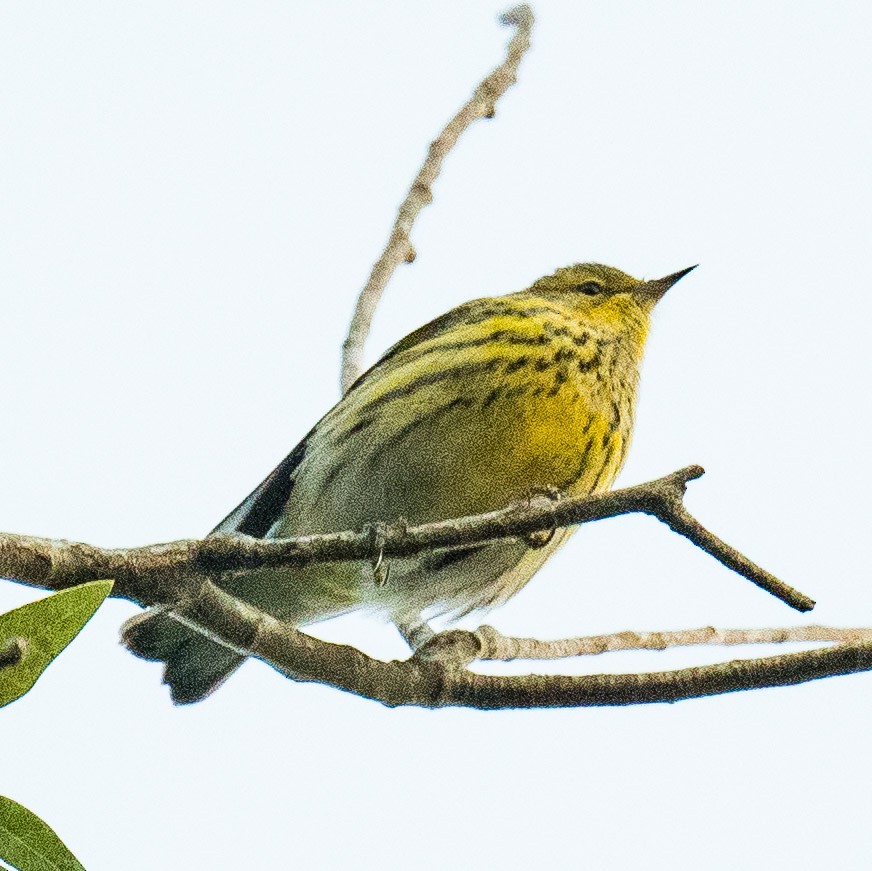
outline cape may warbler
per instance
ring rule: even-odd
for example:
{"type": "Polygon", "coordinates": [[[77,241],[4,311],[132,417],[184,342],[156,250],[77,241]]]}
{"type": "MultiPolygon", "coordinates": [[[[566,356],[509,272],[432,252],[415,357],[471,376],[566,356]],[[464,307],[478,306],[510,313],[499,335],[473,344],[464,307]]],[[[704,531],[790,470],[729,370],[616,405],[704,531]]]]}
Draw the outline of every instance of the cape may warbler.
{"type": "MultiPolygon", "coordinates": [[[[624,461],[631,436],[638,375],[651,312],[657,301],[688,269],[658,280],[640,281],[616,269],[593,263],[562,268],[517,294],[468,301],[403,338],[364,374],[263,483],[216,528],[217,532],[279,537],[354,529],[404,518],[412,525],[493,510],[545,490],[580,496],[609,489],[624,461]]],[[[220,585],[236,596],[298,626],[365,606],[385,614],[410,638],[422,637],[428,617],[454,617],[502,603],[518,591],[570,533],[563,528],[540,548],[523,539],[437,551],[391,562],[387,583],[376,583],[371,564],[346,562],[254,571],[221,578],[220,585]]],[[[167,611],[153,610],[129,620],[122,631],[125,643],[136,655],[166,661],[165,679],[176,702],[194,702],[209,693],[241,662],[241,656],[174,620],[167,611]]]]}

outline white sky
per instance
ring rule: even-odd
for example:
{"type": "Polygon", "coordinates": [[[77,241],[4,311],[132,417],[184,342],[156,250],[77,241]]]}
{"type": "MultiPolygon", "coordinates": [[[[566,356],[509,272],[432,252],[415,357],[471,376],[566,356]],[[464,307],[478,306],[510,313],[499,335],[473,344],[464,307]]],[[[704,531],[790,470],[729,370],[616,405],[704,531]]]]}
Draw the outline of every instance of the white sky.
{"type": "MultiPolygon", "coordinates": [[[[387,4],[7,2],[0,5],[0,366],[4,414],[0,435],[0,529],[122,546],[197,536],[209,530],[276,464],[338,396],[338,350],[352,305],[431,137],[504,52],[494,3],[387,4]]],[[[564,263],[596,259],[651,278],[700,262],[658,310],[646,358],[635,443],[621,481],[635,483],[696,461],[708,468],[687,503],[714,531],[820,602],[812,616],[797,615],[647,518],[626,518],[585,527],[518,597],[488,619],[505,632],[551,637],[625,629],[872,623],[868,562],[869,427],[870,55],[872,6],[862,2],[539,2],[534,45],[494,121],[475,125],[450,159],[414,234],[419,260],[396,275],[377,317],[369,356],[436,314],[472,296],[509,292],[564,263]]],[[[871,674],[677,704],[621,709],[518,712],[392,710],[324,687],[293,684],[261,664],[249,664],[209,701],[183,710],[172,707],[156,666],[133,659],[117,645],[117,627],[134,606],[110,601],[30,695],[0,713],[0,790],[49,820],[89,870],[319,868],[866,868],[869,854],[871,674]]],[[[574,666],[589,670],[655,670],[752,652],[690,650],[599,658],[574,666]]],[[[404,652],[391,628],[355,617],[319,629],[387,658],[404,652]]],[[[34,591],[0,584],[0,610],[29,600],[34,591]]]]}

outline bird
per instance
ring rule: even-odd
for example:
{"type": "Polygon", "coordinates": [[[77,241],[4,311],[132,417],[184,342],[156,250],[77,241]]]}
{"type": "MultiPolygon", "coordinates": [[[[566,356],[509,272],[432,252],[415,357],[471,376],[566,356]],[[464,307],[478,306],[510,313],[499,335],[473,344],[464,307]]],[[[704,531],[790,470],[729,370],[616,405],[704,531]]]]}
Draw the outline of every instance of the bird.
{"type": "MultiPolygon", "coordinates": [[[[656,280],[639,280],[616,268],[594,263],[579,263],[557,269],[521,291],[464,302],[404,337],[363,374],[275,469],[213,532],[271,538],[363,529],[400,520],[413,525],[496,510],[539,493],[581,496],[609,490],[623,464],[630,444],[641,361],[654,306],[693,266],[656,280]]],[[[393,621],[413,648],[432,635],[430,621],[439,618],[449,625],[463,616],[496,607],[518,592],[572,532],[564,527],[545,540],[533,537],[442,549],[392,561],[379,579],[368,562],[338,562],[253,570],[220,577],[217,582],[225,591],[297,627],[362,608],[393,621]]],[[[122,642],[138,657],[165,662],[164,679],[176,704],[196,702],[211,694],[242,662],[245,656],[175,618],[170,606],[158,606],[131,617],[122,628],[122,642]]]]}

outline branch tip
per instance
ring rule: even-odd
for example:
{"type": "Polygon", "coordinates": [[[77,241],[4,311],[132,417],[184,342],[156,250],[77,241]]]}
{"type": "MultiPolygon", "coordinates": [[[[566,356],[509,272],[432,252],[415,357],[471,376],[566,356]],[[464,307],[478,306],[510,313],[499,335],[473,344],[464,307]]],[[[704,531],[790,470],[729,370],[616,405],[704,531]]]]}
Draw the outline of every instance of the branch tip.
{"type": "Polygon", "coordinates": [[[701,478],[705,474],[705,470],[701,465],[695,464],[685,468],[682,471],[685,477],[685,483],[701,478]]]}
{"type": "Polygon", "coordinates": [[[705,474],[704,468],[700,465],[694,464],[680,469],[661,480],[672,490],[677,492],[679,499],[686,493],[688,483],[692,481],[697,480],[705,474]]]}
{"type": "Polygon", "coordinates": [[[533,24],[534,18],[532,8],[527,4],[521,4],[508,10],[500,15],[498,19],[499,23],[503,26],[512,26],[527,30],[531,29],[533,24]]]}

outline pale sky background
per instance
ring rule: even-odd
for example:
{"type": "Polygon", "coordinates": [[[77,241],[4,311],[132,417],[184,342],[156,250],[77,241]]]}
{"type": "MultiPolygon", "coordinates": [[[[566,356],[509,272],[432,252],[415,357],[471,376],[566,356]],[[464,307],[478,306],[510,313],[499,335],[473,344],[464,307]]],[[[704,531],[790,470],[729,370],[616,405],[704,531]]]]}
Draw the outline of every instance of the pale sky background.
{"type": "MultiPolygon", "coordinates": [[[[353,303],[431,138],[504,53],[496,2],[316,4],[296,2],[7,2],[0,5],[0,364],[4,415],[0,433],[0,529],[120,547],[203,535],[265,476],[338,396],[338,351],[353,303]]],[[[688,495],[690,510],[731,543],[820,602],[811,616],[794,613],[648,518],[631,517],[585,527],[510,604],[486,618],[505,632],[543,637],[703,626],[872,625],[868,560],[870,315],[872,7],[868,2],[539,2],[533,47],[494,121],[476,124],[453,154],[413,235],[419,258],[392,281],[371,336],[369,359],[417,325],[469,297],[513,291],[560,264],[595,259],[652,278],[700,262],[657,310],[645,364],[634,446],[620,481],[633,484],[696,461],[708,470],[688,495]]],[[[870,854],[872,674],[669,705],[617,709],[502,712],[395,710],[320,686],[295,684],[252,662],[202,705],[174,709],[155,665],[133,659],[117,643],[118,626],[135,607],[112,600],[27,696],[0,713],[0,789],[53,825],[90,871],[164,869],[711,868],[867,868],[870,854]]],[[[557,669],[655,670],[761,652],[760,648],[612,655],[557,669]]],[[[391,658],[405,649],[392,629],[361,617],[319,626],[319,633],[391,658]]],[[[3,611],[36,596],[32,589],[0,583],[3,611]]]]}

